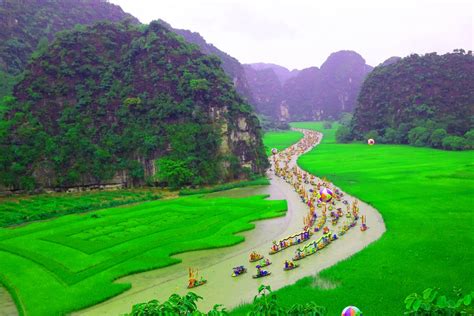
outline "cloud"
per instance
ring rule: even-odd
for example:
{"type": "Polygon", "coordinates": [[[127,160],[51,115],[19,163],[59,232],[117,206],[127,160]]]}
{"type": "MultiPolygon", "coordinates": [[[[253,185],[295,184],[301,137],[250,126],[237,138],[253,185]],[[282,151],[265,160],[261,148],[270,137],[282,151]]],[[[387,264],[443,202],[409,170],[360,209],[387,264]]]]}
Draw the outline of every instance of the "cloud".
{"type": "Polygon", "coordinates": [[[124,10],[136,16],[143,22],[147,23],[152,20],[161,18],[177,28],[183,28],[198,32],[209,42],[243,62],[272,62],[291,68],[300,68],[312,66],[320,66],[331,52],[343,49],[350,49],[358,52],[373,66],[392,56],[405,56],[411,53],[424,53],[436,51],[440,53],[451,51],[456,48],[473,49],[473,2],[468,0],[403,0],[399,1],[345,0],[161,0],[111,0],[111,2],[121,5],[124,10]]]}

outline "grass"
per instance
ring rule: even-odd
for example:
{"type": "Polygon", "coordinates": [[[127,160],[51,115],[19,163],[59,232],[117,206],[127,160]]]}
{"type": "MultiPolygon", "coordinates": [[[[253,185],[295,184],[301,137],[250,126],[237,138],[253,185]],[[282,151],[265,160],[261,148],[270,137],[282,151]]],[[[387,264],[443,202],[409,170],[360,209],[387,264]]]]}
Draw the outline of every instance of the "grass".
{"type": "Polygon", "coordinates": [[[272,148],[275,148],[279,150],[282,150],[286,148],[299,141],[303,136],[302,132],[292,131],[274,131],[270,132],[266,132],[264,135],[263,140],[267,156],[270,156],[272,148]]]}
{"type": "Polygon", "coordinates": [[[136,189],[132,190],[98,191],[75,193],[59,193],[32,195],[15,196],[0,198],[0,227],[5,227],[40,220],[56,217],[67,214],[84,212],[145,201],[156,200],[161,197],[161,192],[151,189],[136,189]]]}
{"type": "Polygon", "coordinates": [[[146,202],[129,206],[106,209],[91,213],[67,215],[53,220],[33,223],[12,229],[0,229],[0,282],[9,290],[21,314],[32,315],[55,315],[68,313],[103,301],[130,288],[130,284],[112,282],[117,278],[134,273],[158,268],[180,262],[169,256],[182,252],[233,245],[243,241],[243,237],[233,235],[238,232],[254,228],[252,221],[284,215],[287,207],[285,201],[265,200],[266,196],[255,196],[247,198],[204,198],[200,195],[146,202]]]}
{"type": "MultiPolygon", "coordinates": [[[[318,282],[312,277],[305,278],[276,292],[280,301],[287,306],[312,301],[328,307],[330,315],[338,315],[346,305],[357,305],[366,315],[402,315],[404,310],[403,299],[412,292],[420,292],[429,287],[439,287],[448,292],[454,287],[461,287],[465,293],[473,289],[474,271],[472,267],[474,260],[473,202],[474,182],[474,151],[455,152],[396,145],[335,144],[334,129],[325,132],[321,123],[293,123],[292,126],[309,128],[321,131],[325,134],[322,144],[298,160],[302,168],[321,177],[325,176],[347,192],[358,197],[374,206],[383,216],[388,231],[380,239],[352,257],[322,272],[319,277],[338,286],[333,289],[322,289],[315,286],[318,282]]],[[[249,304],[235,310],[234,314],[242,314],[249,310],[249,304]]]]}
{"type": "Polygon", "coordinates": [[[214,186],[205,188],[193,189],[186,189],[180,190],[179,195],[182,196],[200,194],[204,194],[223,191],[232,189],[245,187],[252,186],[269,185],[270,181],[265,177],[261,177],[253,180],[234,182],[228,183],[214,186]]]}

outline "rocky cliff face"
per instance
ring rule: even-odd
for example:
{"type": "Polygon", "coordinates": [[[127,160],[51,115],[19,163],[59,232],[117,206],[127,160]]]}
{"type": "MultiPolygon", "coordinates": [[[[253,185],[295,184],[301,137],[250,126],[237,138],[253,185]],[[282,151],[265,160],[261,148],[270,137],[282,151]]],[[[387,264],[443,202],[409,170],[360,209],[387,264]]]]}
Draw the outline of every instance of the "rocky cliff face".
{"type": "Polygon", "coordinates": [[[273,69],[269,68],[258,70],[254,69],[251,65],[245,65],[244,67],[247,80],[251,88],[256,111],[259,113],[269,117],[277,118],[278,114],[276,110],[280,105],[282,98],[282,85],[278,77],[275,73],[273,69]]]}
{"type": "Polygon", "coordinates": [[[38,57],[28,67],[24,78],[14,89],[15,99],[9,105],[5,134],[0,130],[1,143],[8,143],[8,149],[0,163],[0,176],[6,185],[17,187],[61,187],[107,183],[140,184],[146,181],[162,181],[164,174],[180,170],[186,177],[183,184],[203,184],[244,177],[251,173],[263,173],[267,165],[262,143],[258,121],[249,105],[242,100],[220,67],[220,61],[215,57],[207,56],[155,21],[145,28],[126,24],[100,23],[92,27],[63,33],[43,55],[38,57]]]}

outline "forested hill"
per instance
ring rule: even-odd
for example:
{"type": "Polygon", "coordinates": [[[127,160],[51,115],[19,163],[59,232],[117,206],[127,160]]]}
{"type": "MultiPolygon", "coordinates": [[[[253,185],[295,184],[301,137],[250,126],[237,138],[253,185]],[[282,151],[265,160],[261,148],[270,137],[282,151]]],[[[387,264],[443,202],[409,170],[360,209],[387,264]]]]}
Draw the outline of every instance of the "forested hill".
{"type": "Polygon", "coordinates": [[[147,181],[178,185],[211,183],[263,172],[267,163],[261,140],[258,122],[251,109],[236,92],[233,85],[220,67],[220,61],[215,57],[205,55],[159,23],[153,22],[148,26],[102,22],[93,26],[60,33],[55,41],[41,56],[37,56],[25,71],[24,79],[13,89],[16,100],[10,100],[4,122],[0,125],[0,143],[3,147],[0,162],[0,179],[11,188],[62,187],[107,183],[137,184],[147,181]]]}
{"type": "Polygon", "coordinates": [[[474,120],[474,57],[471,51],[467,53],[463,50],[456,50],[443,56],[432,53],[420,56],[415,54],[391,63],[385,63],[375,68],[363,83],[352,123],[352,137],[361,139],[369,131],[381,137],[387,142],[411,143],[425,146],[430,140],[430,133],[437,129],[439,133],[461,136],[473,128],[474,120]],[[419,128],[412,132],[410,138],[409,131],[415,128],[419,128]]]}
{"type": "Polygon", "coordinates": [[[222,63],[222,67],[228,76],[231,78],[238,93],[246,99],[246,101],[252,104],[254,103],[254,98],[246,76],[243,65],[235,58],[220,50],[212,44],[206,42],[206,41],[199,33],[181,29],[176,29],[163,20],[159,20],[160,23],[179,35],[183,36],[185,40],[198,46],[203,53],[209,55],[215,55],[221,59],[222,63]]]}
{"type": "Polygon", "coordinates": [[[38,47],[44,49],[53,39],[55,34],[60,31],[71,29],[77,24],[89,25],[101,20],[116,21],[127,19],[132,23],[140,23],[137,19],[126,13],[118,6],[103,0],[1,0],[0,4],[0,97],[7,95],[15,81],[15,77],[23,71],[32,54],[38,47]]]}

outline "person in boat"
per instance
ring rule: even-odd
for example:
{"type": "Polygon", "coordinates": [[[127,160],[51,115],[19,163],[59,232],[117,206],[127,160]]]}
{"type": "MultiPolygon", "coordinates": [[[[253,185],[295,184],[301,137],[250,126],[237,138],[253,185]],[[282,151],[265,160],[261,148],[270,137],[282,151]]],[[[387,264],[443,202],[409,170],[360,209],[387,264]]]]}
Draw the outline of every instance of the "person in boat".
{"type": "Polygon", "coordinates": [[[250,255],[250,260],[255,260],[260,257],[262,256],[255,251],[253,251],[250,255]]]}
{"type": "Polygon", "coordinates": [[[233,271],[235,275],[239,275],[243,273],[245,270],[244,266],[237,266],[239,267],[235,267],[234,266],[233,271]]]}
{"type": "Polygon", "coordinates": [[[263,269],[259,266],[257,266],[257,276],[264,276],[268,274],[268,271],[264,270],[261,270],[263,269]]]}

